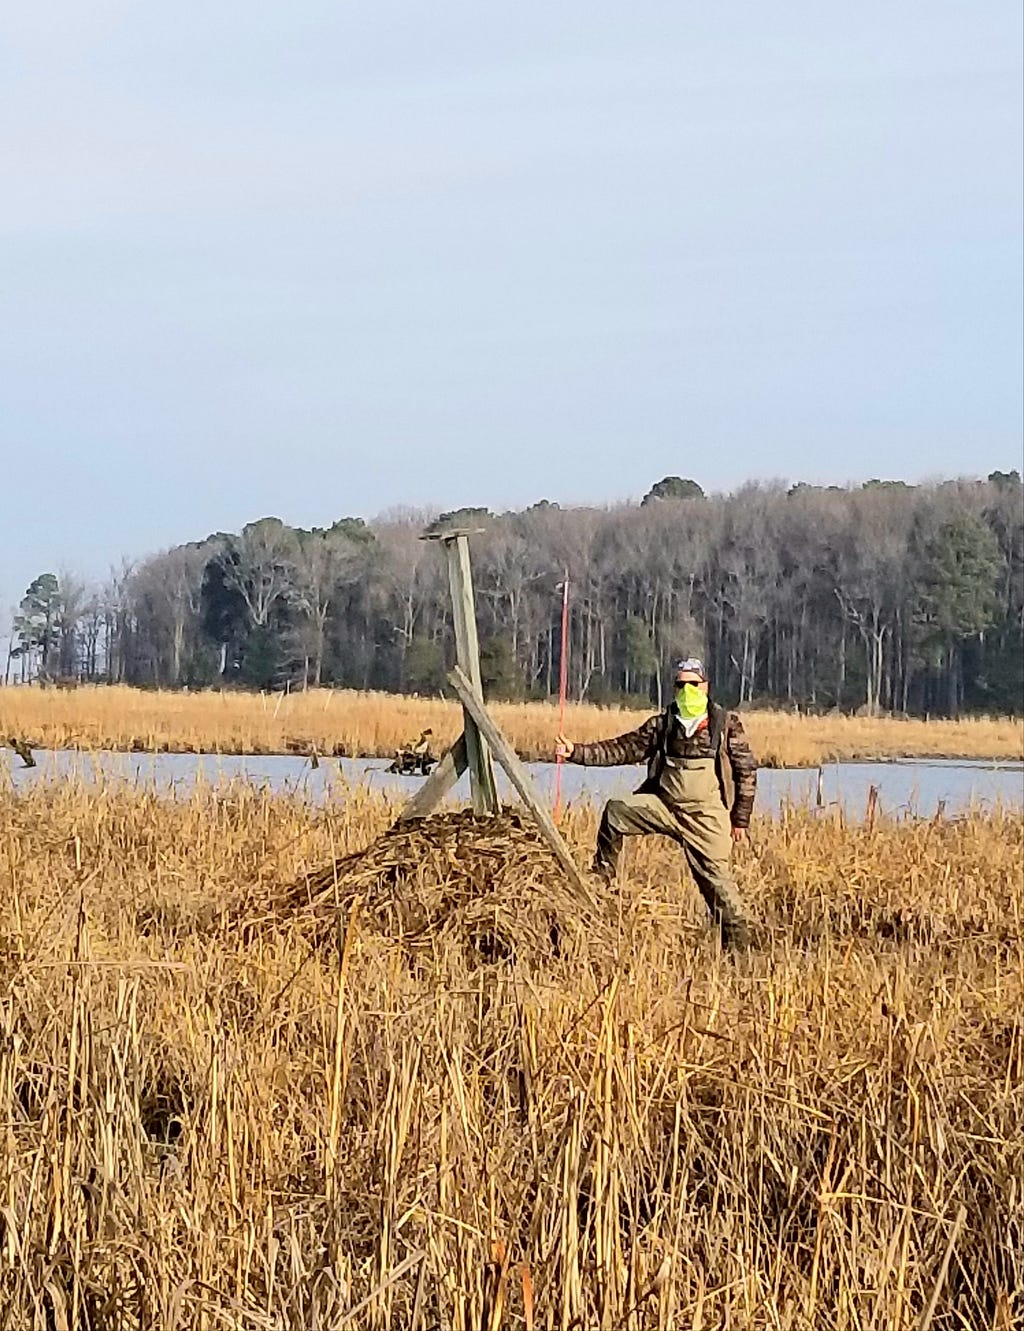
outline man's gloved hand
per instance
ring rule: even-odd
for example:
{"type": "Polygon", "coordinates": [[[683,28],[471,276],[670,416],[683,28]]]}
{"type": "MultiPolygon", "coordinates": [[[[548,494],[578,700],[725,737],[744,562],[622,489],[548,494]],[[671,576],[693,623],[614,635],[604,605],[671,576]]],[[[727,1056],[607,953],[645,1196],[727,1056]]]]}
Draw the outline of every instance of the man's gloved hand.
{"type": "Polygon", "coordinates": [[[565,736],[560,734],[556,743],[555,754],[556,758],[567,760],[571,755],[575,747],[572,741],[568,740],[565,736]]]}

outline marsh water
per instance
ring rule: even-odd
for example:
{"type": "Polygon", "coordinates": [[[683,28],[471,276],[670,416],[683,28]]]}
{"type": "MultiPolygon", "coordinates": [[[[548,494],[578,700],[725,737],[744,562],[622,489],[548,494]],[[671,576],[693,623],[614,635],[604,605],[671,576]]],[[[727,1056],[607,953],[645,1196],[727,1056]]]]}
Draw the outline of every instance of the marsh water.
{"type": "MultiPolygon", "coordinates": [[[[6,769],[18,790],[57,777],[76,775],[89,781],[142,786],[167,794],[186,794],[198,783],[209,785],[240,781],[278,793],[290,792],[315,802],[344,800],[359,788],[383,792],[401,799],[414,793],[422,779],[387,774],[387,760],[322,759],[315,770],[306,758],[282,755],[250,756],[54,751],[36,753],[37,767],[25,769],[13,752],[0,755],[0,773],[6,769]]],[[[930,817],[940,810],[949,816],[972,807],[1024,808],[1024,764],[957,760],[902,760],[874,763],[834,763],[824,766],[822,796],[824,807],[842,806],[851,818],[863,814],[871,786],[876,786],[881,809],[885,814],[930,817]]],[[[562,769],[562,801],[600,801],[634,790],[643,775],[637,767],[588,768],[566,765],[562,769]]],[[[761,770],[758,781],[758,810],[776,814],[784,804],[816,806],[818,769],[761,770]]],[[[553,764],[535,763],[527,765],[543,799],[553,802],[557,769],[553,764]]],[[[497,776],[501,798],[513,798],[502,771],[497,776]]],[[[465,777],[451,797],[456,803],[467,798],[465,777]]]]}

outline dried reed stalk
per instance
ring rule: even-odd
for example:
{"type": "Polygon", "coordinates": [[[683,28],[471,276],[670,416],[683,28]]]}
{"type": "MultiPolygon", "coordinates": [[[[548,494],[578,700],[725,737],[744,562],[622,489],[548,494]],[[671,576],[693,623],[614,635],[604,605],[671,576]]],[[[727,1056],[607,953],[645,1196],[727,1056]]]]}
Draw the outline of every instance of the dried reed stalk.
{"type": "MultiPolygon", "coordinates": [[[[113,1331],[392,1326],[656,1331],[734,1326],[763,1331],[1009,1331],[1024,1316],[1024,1068],[1023,817],[1011,813],[901,824],[879,814],[872,830],[795,812],[755,827],[758,850],[741,850],[736,871],[766,931],[766,950],[737,963],[717,953],[677,851],[666,841],[630,845],[613,936],[573,950],[539,946],[485,958],[456,927],[475,887],[457,862],[439,881],[450,841],[418,846],[424,882],[404,875],[407,917],[428,921],[446,892],[455,903],[428,946],[384,933],[387,912],[366,879],[358,916],[341,909],[341,948],[322,947],[316,924],[348,899],[342,876],[305,889],[307,871],[375,845],[395,819],[393,806],[360,797],[326,811],[236,786],[173,800],[64,783],[0,797],[0,1271],[0,1331],[68,1326],[113,1331]],[[302,883],[306,898],[286,900],[279,885],[302,883]]],[[[595,811],[572,808],[563,828],[581,858],[594,835],[595,811]]],[[[502,888],[525,916],[540,908],[543,878],[518,896],[511,877],[502,888]]],[[[480,873],[501,855],[470,849],[480,873]]]]}

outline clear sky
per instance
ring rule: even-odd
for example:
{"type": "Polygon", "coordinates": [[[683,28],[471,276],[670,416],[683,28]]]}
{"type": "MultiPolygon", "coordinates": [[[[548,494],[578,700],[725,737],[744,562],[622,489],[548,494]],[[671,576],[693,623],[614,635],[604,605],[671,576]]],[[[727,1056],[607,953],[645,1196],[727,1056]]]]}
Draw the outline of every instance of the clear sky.
{"type": "Polygon", "coordinates": [[[690,475],[716,490],[759,476],[819,481],[968,474],[1020,465],[1022,422],[1022,37],[1020,0],[864,0],[856,5],[675,0],[364,0],[294,0],[276,5],[226,0],[35,0],[6,8],[0,40],[0,619],[37,571],[64,566],[101,577],[113,562],[271,513],[303,526],[405,504],[517,506],[544,496],[567,504],[639,496],[664,473],[690,475]]]}

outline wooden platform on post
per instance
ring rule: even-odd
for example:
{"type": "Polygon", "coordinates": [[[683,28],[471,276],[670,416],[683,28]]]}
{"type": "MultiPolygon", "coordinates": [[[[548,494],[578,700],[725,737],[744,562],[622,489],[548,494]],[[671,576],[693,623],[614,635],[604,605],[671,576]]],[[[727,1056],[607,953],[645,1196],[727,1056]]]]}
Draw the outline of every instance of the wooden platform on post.
{"type": "MultiPolygon", "coordinates": [[[[424,533],[423,539],[440,541],[444,547],[447,560],[454,627],[457,665],[465,673],[477,695],[482,701],[482,688],[475,604],[468,541],[470,535],[479,533],[479,529],[452,529],[424,533]]],[[[470,774],[471,796],[474,813],[492,814],[499,810],[492,764],[486,741],[480,734],[473,719],[464,709],[464,738],[466,759],[470,774]]]]}
{"type": "Polygon", "coordinates": [[[598,913],[599,905],[548,811],[540,801],[527,770],[486,709],[483,698],[473,588],[468,545],[469,529],[451,529],[425,533],[423,539],[440,540],[446,549],[455,631],[457,665],[448,676],[463,707],[464,730],[417,794],[402,809],[398,822],[406,822],[429,816],[468,768],[470,775],[472,805],[475,813],[490,816],[499,812],[491,752],[507,774],[512,785],[532,815],[542,835],[574,887],[581,902],[590,912],[598,913]]]}
{"type": "Polygon", "coordinates": [[[526,768],[472,689],[468,680],[457,666],[448,676],[466,710],[471,714],[479,729],[490,744],[495,756],[515,789],[533,816],[544,839],[587,907],[596,913],[598,904],[566,845],[551,816],[538,797],[526,768]]]}

